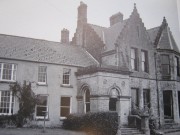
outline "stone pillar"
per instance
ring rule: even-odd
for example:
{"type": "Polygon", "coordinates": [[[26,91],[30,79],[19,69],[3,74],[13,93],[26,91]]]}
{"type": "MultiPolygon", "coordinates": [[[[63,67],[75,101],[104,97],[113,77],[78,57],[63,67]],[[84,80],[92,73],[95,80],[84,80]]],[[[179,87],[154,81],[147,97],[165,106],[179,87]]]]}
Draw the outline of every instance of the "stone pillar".
{"type": "Polygon", "coordinates": [[[150,135],[149,122],[149,115],[142,115],[141,118],[141,129],[145,135],[150,135]]]}
{"type": "Polygon", "coordinates": [[[118,111],[118,128],[117,135],[121,135],[121,108],[120,99],[118,97],[117,103],[118,101],[117,105],[118,103],[118,109],[117,107],[118,111]]]}

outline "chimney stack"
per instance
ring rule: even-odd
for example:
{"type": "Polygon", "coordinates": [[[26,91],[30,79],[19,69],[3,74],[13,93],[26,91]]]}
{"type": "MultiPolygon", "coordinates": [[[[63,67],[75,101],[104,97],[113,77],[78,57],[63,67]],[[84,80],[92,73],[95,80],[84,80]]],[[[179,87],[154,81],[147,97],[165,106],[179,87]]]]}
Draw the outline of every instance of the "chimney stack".
{"type": "Polygon", "coordinates": [[[123,14],[119,12],[115,14],[110,17],[110,26],[111,26],[119,22],[122,22],[123,20],[123,14]]]}
{"type": "Polygon", "coordinates": [[[77,21],[78,26],[80,26],[84,24],[85,23],[87,23],[87,5],[81,1],[80,4],[80,6],[78,8],[78,23],[77,21]]]}
{"type": "Polygon", "coordinates": [[[68,30],[64,28],[61,32],[61,43],[69,44],[69,30],[68,30]]]}

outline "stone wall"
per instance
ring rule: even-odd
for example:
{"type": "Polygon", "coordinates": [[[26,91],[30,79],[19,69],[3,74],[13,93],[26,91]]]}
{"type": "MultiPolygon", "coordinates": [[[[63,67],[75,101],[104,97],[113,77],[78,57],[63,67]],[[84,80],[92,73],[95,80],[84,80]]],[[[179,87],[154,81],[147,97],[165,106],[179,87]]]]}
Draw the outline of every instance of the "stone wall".
{"type": "Polygon", "coordinates": [[[122,124],[126,124],[128,123],[127,118],[128,114],[129,116],[130,108],[129,83],[129,79],[128,75],[117,74],[113,73],[101,72],[91,73],[93,74],[82,75],[78,76],[78,97],[82,97],[82,99],[80,102],[78,99],[79,105],[78,103],[78,108],[84,108],[80,105],[84,105],[81,103],[83,100],[83,90],[81,89],[84,84],[86,84],[89,88],[91,97],[90,100],[91,112],[104,111],[109,111],[109,98],[111,97],[110,93],[113,88],[115,88],[117,89],[118,97],[120,97],[120,102],[119,106],[116,107],[119,108],[120,108],[121,116],[121,120],[122,124]]]}

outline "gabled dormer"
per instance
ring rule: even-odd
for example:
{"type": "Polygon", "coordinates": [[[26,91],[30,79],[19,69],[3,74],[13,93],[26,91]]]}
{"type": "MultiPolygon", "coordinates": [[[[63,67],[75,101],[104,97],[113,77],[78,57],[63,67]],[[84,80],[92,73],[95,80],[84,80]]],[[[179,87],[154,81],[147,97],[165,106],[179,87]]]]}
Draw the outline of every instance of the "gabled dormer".
{"type": "Polygon", "coordinates": [[[155,75],[154,62],[154,49],[153,44],[150,39],[148,33],[140,16],[136,7],[136,4],[134,4],[134,8],[129,18],[128,18],[126,23],[118,37],[116,41],[116,44],[118,49],[117,50],[119,61],[118,65],[121,67],[123,67],[127,68],[131,71],[133,72],[132,75],[133,76],[140,77],[144,77],[148,78],[153,76],[155,75]]]}

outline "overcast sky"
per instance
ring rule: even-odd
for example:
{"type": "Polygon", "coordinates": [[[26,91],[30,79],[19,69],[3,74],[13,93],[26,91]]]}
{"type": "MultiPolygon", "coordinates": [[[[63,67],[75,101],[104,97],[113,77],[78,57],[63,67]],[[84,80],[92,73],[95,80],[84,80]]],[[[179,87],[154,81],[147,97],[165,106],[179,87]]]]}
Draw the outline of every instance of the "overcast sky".
{"type": "MultiPolygon", "coordinates": [[[[53,41],[60,41],[60,34],[62,29],[66,28],[70,30],[70,37],[72,37],[75,31],[77,22],[77,8],[80,4],[80,0],[0,0],[0,33],[5,34],[42,39],[53,41]]],[[[102,26],[109,27],[109,17],[113,14],[120,12],[124,14],[125,19],[129,17],[133,9],[134,3],[136,3],[139,14],[147,29],[161,25],[164,16],[165,16],[172,32],[180,48],[180,37],[177,7],[177,1],[179,2],[179,9],[180,7],[180,0],[83,0],[88,6],[88,22],[94,24],[102,26]]]]}

